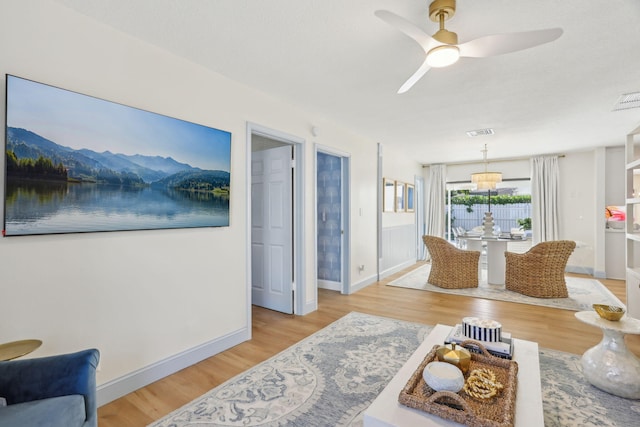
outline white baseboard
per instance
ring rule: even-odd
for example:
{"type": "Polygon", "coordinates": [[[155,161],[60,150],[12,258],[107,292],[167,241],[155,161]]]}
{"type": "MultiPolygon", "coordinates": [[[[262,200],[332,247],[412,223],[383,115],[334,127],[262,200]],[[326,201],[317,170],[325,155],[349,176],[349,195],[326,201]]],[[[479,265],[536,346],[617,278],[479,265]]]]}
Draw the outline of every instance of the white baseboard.
{"type": "Polygon", "coordinates": [[[305,304],[300,311],[295,313],[297,315],[301,315],[303,316],[310,313],[315,311],[318,309],[318,305],[317,292],[316,293],[316,298],[310,302],[306,302],[305,304]]]}
{"type": "Polygon", "coordinates": [[[410,260],[409,260],[388,269],[380,273],[380,280],[381,280],[393,274],[412,266],[416,264],[417,260],[415,258],[410,260]]]}
{"type": "Polygon", "coordinates": [[[217,354],[250,339],[250,328],[243,328],[237,331],[172,356],[148,366],[98,386],[97,391],[97,402],[98,406],[104,405],[125,395],[185,368],[217,354]]]}
{"type": "MultiPolygon", "coordinates": [[[[592,276],[596,277],[598,276],[595,276],[593,268],[588,267],[584,266],[573,266],[567,265],[565,269],[566,272],[579,274],[583,274],[592,276]]],[[[607,276],[605,276],[600,277],[603,278],[607,276]]]]}
{"type": "Polygon", "coordinates": [[[342,287],[341,283],[333,281],[319,279],[317,280],[318,288],[320,289],[324,289],[341,292],[342,291],[342,287]]]}
{"type": "Polygon", "coordinates": [[[352,284],[349,289],[349,294],[352,294],[378,281],[377,274],[368,277],[358,282],[352,284]]]}

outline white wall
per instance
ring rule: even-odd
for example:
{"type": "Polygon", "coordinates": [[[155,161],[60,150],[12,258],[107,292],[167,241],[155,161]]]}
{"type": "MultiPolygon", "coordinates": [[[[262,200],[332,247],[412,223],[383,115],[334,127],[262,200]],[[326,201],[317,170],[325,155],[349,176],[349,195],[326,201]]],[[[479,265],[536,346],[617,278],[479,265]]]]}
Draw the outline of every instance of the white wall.
{"type": "MultiPolygon", "coordinates": [[[[421,176],[423,172],[422,167],[410,154],[393,152],[389,147],[383,145],[382,175],[385,178],[411,184],[415,183],[415,176],[421,176]]],[[[415,223],[415,214],[412,212],[383,212],[382,217],[383,228],[395,226],[400,226],[415,223]]]]}
{"type": "Polygon", "coordinates": [[[596,267],[596,235],[598,231],[596,227],[596,216],[599,208],[603,213],[603,206],[597,206],[596,197],[598,193],[596,189],[597,185],[605,186],[598,180],[596,170],[597,158],[595,150],[568,154],[559,160],[560,176],[560,238],[576,241],[577,247],[569,259],[568,264],[572,271],[589,274],[594,274],[596,267]]]}
{"type": "MultiPolygon", "coordinates": [[[[41,338],[45,344],[33,353],[33,357],[98,347],[102,355],[98,381],[101,404],[153,379],[156,374],[208,356],[250,336],[250,312],[247,271],[247,237],[246,126],[249,121],[306,139],[305,164],[305,288],[309,304],[315,304],[315,276],[313,142],[336,147],[352,155],[352,266],[363,264],[369,269],[376,265],[376,170],[370,166],[377,160],[376,144],[256,91],[116,31],[48,0],[4,1],[0,18],[0,71],[131,106],[232,132],[230,227],[219,228],[118,232],[0,238],[0,261],[3,273],[0,282],[0,342],[29,338],[41,338]],[[311,125],[322,128],[322,137],[311,141],[311,125]]],[[[1,84],[0,96],[4,97],[5,85],[1,84]]]]}
{"type": "Polygon", "coordinates": [[[624,173],[626,165],[625,156],[625,146],[620,146],[616,147],[606,147],[605,194],[605,205],[616,205],[621,206],[625,204],[625,184],[626,174],[624,173]]]}
{"type": "MultiPolygon", "coordinates": [[[[605,177],[604,175],[605,187],[604,202],[606,206],[625,206],[625,187],[626,173],[625,146],[619,146],[617,147],[607,147],[605,154],[605,177]]],[[[605,230],[605,246],[604,250],[605,266],[605,277],[624,280],[626,272],[626,264],[625,259],[626,245],[625,232],[624,228],[618,229],[610,228],[605,230]]]]}
{"type": "Polygon", "coordinates": [[[559,161],[560,173],[560,228],[561,238],[576,241],[577,245],[576,249],[569,259],[568,264],[569,271],[593,275],[598,278],[612,277],[606,270],[621,269],[609,257],[624,257],[624,243],[606,242],[618,237],[605,234],[605,221],[604,208],[607,204],[624,205],[624,181],[625,177],[624,160],[624,151],[622,147],[596,148],[597,149],[582,152],[568,153],[559,161]]]}
{"type": "MultiPolygon", "coordinates": [[[[342,151],[349,151],[351,155],[350,160],[351,201],[350,210],[351,214],[350,229],[351,256],[350,269],[350,288],[353,292],[377,280],[377,227],[377,214],[378,210],[377,191],[377,170],[376,166],[378,157],[377,144],[373,144],[368,141],[352,141],[349,148],[339,145],[335,146],[342,151]],[[358,266],[365,266],[361,271],[358,266]]],[[[331,139],[323,140],[322,135],[317,140],[327,146],[333,145],[331,139]]]]}
{"type": "MultiPolygon", "coordinates": [[[[417,255],[417,244],[418,244],[415,212],[383,212],[381,228],[382,250],[380,257],[380,278],[386,277],[415,263],[417,255]]],[[[382,176],[387,179],[415,185],[415,177],[423,175],[422,166],[411,157],[411,153],[400,153],[392,151],[383,144],[382,151],[382,176]]]]}

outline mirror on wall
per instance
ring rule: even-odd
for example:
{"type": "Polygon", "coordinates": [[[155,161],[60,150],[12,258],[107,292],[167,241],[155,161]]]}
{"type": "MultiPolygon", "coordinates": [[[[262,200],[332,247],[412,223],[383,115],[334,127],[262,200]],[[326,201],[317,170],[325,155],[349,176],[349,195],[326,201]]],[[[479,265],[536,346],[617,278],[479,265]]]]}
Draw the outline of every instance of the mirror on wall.
{"type": "Polygon", "coordinates": [[[414,198],[415,189],[414,185],[410,184],[406,184],[405,209],[408,212],[414,212],[415,208],[414,204],[415,196],[414,198]]]}
{"type": "Polygon", "coordinates": [[[395,196],[396,200],[395,209],[396,212],[405,212],[405,183],[396,181],[395,188],[395,196]]]}
{"type": "Polygon", "coordinates": [[[383,212],[394,212],[395,200],[395,181],[387,178],[383,178],[383,212]]]}

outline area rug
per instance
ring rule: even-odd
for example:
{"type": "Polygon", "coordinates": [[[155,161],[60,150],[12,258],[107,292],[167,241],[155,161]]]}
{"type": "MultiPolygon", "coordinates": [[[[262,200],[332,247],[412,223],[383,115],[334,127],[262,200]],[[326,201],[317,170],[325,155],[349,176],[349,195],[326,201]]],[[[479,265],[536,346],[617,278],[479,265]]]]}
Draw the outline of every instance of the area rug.
{"type": "MultiPolygon", "coordinates": [[[[362,426],[362,414],[433,328],[429,326],[353,312],[349,314],[268,360],[231,379],[154,423],[150,427],[276,426],[362,426]]],[[[545,426],[632,426],[640,416],[640,402],[616,397],[592,387],[582,377],[579,356],[555,351],[541,349],[540,354],[541,380],[545,426]]]]}
{"type": "Polygon", "coordinates": [[[512,302],[578,311],[592,310],[592,304],[596,303],[626,307],[621,301],[598,280],[584,278],[566,277],[569,298],[537,298],[524,295],[505,289],[504,285],[498,285],[488,284],[486,278],[486,270],[482,270],[481,280],[478,288],[456,289],[444,289],[427,283],[430,271],[430,264],[426,264],[387,284],[392,286],[436,292],[512,302]]]}

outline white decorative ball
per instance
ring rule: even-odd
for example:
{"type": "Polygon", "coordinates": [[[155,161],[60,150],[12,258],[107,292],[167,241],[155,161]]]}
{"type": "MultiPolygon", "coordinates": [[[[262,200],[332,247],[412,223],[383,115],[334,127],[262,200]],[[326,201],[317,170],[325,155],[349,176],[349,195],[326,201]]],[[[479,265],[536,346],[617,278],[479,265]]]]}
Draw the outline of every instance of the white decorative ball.
{"type": "Polygon", "coordinates": [[[461,390],[464,385],[464,377],[462,371],[457,367],[449,363],[436,361],[438,362],[431,362],[426,365],[423,371],[423,377],[428,386],[437,391],[450,391],[455,393],[461,390]]]}

